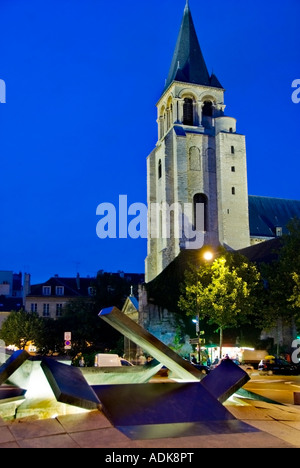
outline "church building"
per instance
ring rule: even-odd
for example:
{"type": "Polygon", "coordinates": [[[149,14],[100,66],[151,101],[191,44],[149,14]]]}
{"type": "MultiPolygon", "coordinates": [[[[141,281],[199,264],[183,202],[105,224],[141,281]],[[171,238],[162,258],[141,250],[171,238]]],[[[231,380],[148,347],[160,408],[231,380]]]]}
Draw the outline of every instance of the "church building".
{"type": "Polygon", "coordinates": [[[300,202],[248,195],[245,135],[238,133],[236,117],[226,115],[225,91],[217,76],[208,72],[195,29],[188,1],[187,1],[168,77],[157,107],[158,140],[155,148],[148,157],[147,162],[148,240],[148,249],[146,261],[146,284],[154,279],[184,250],[199,248],[205,245],[217,246],[221,245],[230,250],[239,250],[260,242],[280,236],[286,229],[286,225],[290,219],[300,215],[300,202]]]}

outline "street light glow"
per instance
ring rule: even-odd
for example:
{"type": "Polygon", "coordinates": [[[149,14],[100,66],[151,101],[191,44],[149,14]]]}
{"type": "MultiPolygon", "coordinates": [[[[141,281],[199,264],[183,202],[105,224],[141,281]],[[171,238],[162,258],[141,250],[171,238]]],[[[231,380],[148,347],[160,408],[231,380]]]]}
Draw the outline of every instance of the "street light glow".
{"type": "Polygon", "coordinates": [[[213,253],[210,251],[206,251],[204,254],[204,259],[207,261],[211,261],[213,258],[213,253]]]}

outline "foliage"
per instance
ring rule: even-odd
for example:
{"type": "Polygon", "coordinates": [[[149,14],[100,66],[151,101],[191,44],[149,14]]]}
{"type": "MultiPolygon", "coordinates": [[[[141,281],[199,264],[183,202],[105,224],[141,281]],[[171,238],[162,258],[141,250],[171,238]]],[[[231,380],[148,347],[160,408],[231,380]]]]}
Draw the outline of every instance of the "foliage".
{"type": "Polygon", "coordinates": [[[37,313],[28,313],[23,310],[17,311],[12,311],[8,317],[3,323],[2,327],[0,331],[0,338],[8,345],[14,345],[21,349],[25,349],[26,345],[30,342],[35,342],[39,340],[44,331],[44,323],[43,319],[39,317],[37,313]]]}
{"type": "Polygon", "coordinates": [[[179,302],[179,307],[189,316],[198,316],[202,319],[208,318],[209,323],[216,324],[220,332],[220,348],[222,345],[223,330],[227,328],[233,328],[250,321],[251,316],[254,315],[260,293],[262,286],[260,274],[255,265],[250,263],[242,256],[227,252],[223,252],[223,255],[217,258],[212,264],[207,263],[197,268],[195,266],[186,272],[186,276],[179,302]]]}
{"type": "Polygon", "coordinates": [[[266,286],[264,306],[262,310],[261,318],[261,322],[267,330],[277,326],[279,319],[284,324],[290,325],[298,321],[300,317],[300,283],[299,279],[300,275],[300,220],[295,218],[288,225],[289,234],[284,235],[282,241],[282,246],[278,255],[278,259],[270,264],[262,266],[262,274],[265,280],[266,286]]]}
{"type": "Polygon", "coordinates": [[[289,300],[291,304],[291,307],[298,309],[300,308],[300,276],[299,274],[294,272],[292,275],[292,278],[294,282],[293,292],[289,300]]]}
{"type": "Polygon", "coordinates": [[[173,342],[169,347],[178,354],[183,357],[185,357],[189,356],[193,349],[189,342],[188,336],[182,336],[182,331],[180,327],[177,327],[173,342]]]}
{"type": "Polygon", "coordinates": [[[49,318],[42,318],[43,323],[43,327],[37,337],[35,338],[34,343],[38,350],[39,354],[44,355],[53,355],[54,353],[63,354],[64,352],[64,343],[63,338],[64,334],[64,330],[60,321],[49,318]]]}
{"type": "Polygon", "coordinates": [[[95,292],[93,296],[88,299],[84,298],[78,298],[69,302],[64,308],[62,317],[56,320],[47,319],[43,319],[45,324],[44,332],[39,335],[37,346],[42,354],[47,354],[55,352],[60,353],[64,353],[64,332],[68,331],[72,333],[72,350],[67,353],[74,357],[80,352],[84,353],[87,357],[98,352],[107,352],[115,348],[119,353],[121,349],[120,341],[123,337],[115,330],[98,317],[99,312],[105,307],[114,306],[122,308],[126,297],[128,296],[130,289],[130,285],[128,281],[118,275],[104,273],[97,276],[92,285],[95,292]]]}

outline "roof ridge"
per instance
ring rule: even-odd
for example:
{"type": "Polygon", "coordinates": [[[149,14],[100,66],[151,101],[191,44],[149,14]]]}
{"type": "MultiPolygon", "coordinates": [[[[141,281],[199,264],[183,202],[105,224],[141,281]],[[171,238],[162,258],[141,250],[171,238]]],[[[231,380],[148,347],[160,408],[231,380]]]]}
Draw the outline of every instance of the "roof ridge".
{"type": "Polygon", "coordinates": [[[295,202],[299,202],[300,204],[300,200],[290,198],[276,197],[266,196],[252,195],[248,195],[249,199],[250,197],[253,198],[269,199],[276,200],[288,201],[295,202]]]}

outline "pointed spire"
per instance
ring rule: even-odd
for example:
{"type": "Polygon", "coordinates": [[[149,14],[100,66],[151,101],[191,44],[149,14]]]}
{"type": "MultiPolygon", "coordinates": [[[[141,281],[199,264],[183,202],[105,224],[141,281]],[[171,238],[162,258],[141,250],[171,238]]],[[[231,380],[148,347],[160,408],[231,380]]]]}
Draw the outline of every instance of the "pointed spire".
{"type": "MultiPolygon", "coordinates": [[[[207,67],[198,40],[189,6],[189,0],[186,0],[186,3],[183,17],[170,69],[168,77],[166,82],[165,89],[174,81],[180,81],[207,86],[213,86],[211,82],[211,78],[208,72],[207,67]]],[[[214,83],[220,85],[216,87],[222,87],[214,75],[214,83]]]]}

